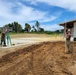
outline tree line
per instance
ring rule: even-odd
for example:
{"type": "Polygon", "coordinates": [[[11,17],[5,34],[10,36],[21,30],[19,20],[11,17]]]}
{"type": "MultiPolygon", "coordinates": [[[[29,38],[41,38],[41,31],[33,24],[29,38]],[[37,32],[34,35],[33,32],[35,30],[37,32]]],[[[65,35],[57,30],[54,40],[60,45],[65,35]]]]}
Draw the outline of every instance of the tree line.
{"type": "Polygon", "coordinates": [[[37,20],[35,24],[36,25],[31,26],[30,24],[26,23],[25,22],[25,26],[26,27],[22,28],[22,25],[17,22],[10,23],[3,26],[4,27],[6,27],[10,29],[11,28],[12,28],[12,32],[18,33],[19,32],[43,32],[44,30],[45,29],[40,27],[40,24],[37,20]]]}
{"type": "MultiPolygon", "coordinates": [[[[33,33],[41,33],[52,34],[57,33],[57,34],[65,32],[62,30],[50,31],[45,31],[43,27],[42,29],[40,26],[40,24],[37,20],[33,26],[29,25],[31,24],[25,23],[24,28],[22,28],[22,25],[17,22],[10,23],[3,26],[3,29],[5,27],[9,28],[10,33],[11,32],[18,33],[24,33],[22,32],[30,33],[28,32],[33,33]]],[[[0,32],[1,34],[1,29],[0,32]]]]}

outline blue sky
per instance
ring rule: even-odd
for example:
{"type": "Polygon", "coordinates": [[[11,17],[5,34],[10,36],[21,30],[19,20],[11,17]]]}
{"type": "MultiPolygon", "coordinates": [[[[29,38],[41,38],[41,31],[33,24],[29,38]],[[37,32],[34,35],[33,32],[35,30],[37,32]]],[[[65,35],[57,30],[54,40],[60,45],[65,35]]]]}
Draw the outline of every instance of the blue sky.
{"type": "Polygon", "coordinates": [[[29,23],[31,26],[35,25],[35,22],[38,21],[40,22],[40,26],[44,28],[46,30],[54,31],[55,30],[61,29],[64,28],[58,25],[59,23],[71,20],[75,20],[76,18],[76,0],[0,0],[0,27],[4,26],[6,24],[11,23],[15,21],[16,21],[21,24],[24,29],[25,23],[29,23]]]}

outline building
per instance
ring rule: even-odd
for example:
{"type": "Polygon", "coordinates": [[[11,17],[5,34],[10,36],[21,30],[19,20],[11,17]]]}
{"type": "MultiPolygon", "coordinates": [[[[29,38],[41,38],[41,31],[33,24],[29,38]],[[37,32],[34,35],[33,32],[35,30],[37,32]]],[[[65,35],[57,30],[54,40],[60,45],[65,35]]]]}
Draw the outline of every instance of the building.
{"type": "Polygon", "coordinates": [[[64,22],[59,24],[59,25],[64,27],[64,35],[65,33],[67,28],[71,29],[72,38],[75,42],[76,40],[76,20],[72,20],[70,21],[64,22]]]}
{"type": "Polygon", "coordinates": [[[8,31],[11,32],[13,31],[13,28],[12,27],[0,27],[0,31],[2,31],[6,28],[7,28],[8,31]]]}
{"type": "Polygon", "coordinates": [[[10,33],[11,31],[12,33],[13,29],[12,27],[8,27],[7,29],[10,33]]]}

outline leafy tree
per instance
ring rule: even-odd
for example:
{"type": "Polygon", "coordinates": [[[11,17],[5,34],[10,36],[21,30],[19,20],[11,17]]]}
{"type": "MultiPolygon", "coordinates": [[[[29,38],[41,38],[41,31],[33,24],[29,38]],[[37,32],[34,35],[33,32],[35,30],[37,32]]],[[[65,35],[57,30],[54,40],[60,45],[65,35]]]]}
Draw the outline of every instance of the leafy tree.
{"type": "Polygon", "coordinates": [[[58,33],[61,31],[57,30],[54,32],[58,33]]]}
{"type": "Polygon", "coordinates": [[[3,26],[4,27],[12,27],[12,23],[11,25],[10,23],[3,26]]]}
{"type": "Polygon", "coordinates": [[[10,24],[12,25],[12,29],[14,33],[15,31],[15,27],[14,23],[10,24]]]}
{"type": "Polygon", "coordinates": [[[2,32],[0,29],[0,34],[2,32]]]}
{"type": "Polygon", "coordinates": [[[17,32],[21,32],[22,31],[22,27],[19,23],[18,25],[18,22],[12,22],[14,23],[9,24],[11,23],[5,25],[4,27],[8,27],[6,28],[12,27],[12,30],[17,33],[17,32]]]}
{"type": "Polygon", "coordinates": [[[12,23],[14,24],[14,30],[17,34],[18,30],[18,23],[16,22],[12,23]]]}
{"type": "Polygon", "coordinates": [[[21,32],[22,28],[23,27],[19,24],[17,23],[19,22],[14,22],[13,26],[16,33],[19,32],[21,32]]]}
{"type": "Polygon", "coordinates": [[[44,29],[40,27],[39,28],[39,32],[44,32],[44,29]]]}
{"type": "Polygon", "coordinates": [[[12,23],[11,25],[9,22],[8,27],[12,27],[12,23]]]}
{"type": "Polygon", "coordinates": [[[5,27],[9,27],[7,23],[6,25],[2,26],[5,27]]]}
{"type": "Polygon", "coordinates": [[[21,32],[22,31],[22,27],[19,23],[18,25],[18,32],[21,32]]]}
{"type": "Polygon", "coordinates": [[[25,31],[30,32],[31,28],[31,26],[27,23],[25,23],[25,31]]]}

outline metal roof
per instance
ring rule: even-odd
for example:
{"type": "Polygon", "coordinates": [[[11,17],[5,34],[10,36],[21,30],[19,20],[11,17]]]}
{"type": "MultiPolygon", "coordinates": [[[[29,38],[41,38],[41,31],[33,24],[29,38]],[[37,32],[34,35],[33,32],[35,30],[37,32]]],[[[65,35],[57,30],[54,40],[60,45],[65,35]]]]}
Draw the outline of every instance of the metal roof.
{"type": "Polygon", "coordinates": [[[71,21],[67,21],[59,24],[61,26],[65,26],[65,24],[68,25],[74,25],[74,22],[76,22],[76,20],[69,20],[71,21]]]}

